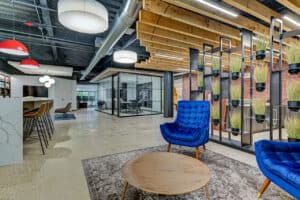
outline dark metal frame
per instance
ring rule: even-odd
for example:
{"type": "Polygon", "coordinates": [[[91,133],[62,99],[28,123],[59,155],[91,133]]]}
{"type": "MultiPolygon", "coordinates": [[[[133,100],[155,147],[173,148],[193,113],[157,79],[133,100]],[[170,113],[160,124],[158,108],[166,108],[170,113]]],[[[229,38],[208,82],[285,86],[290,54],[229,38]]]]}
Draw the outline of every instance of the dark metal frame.
{"type": "MultiPolygon", "coordinates": [[[[111,99],[112,103],[112,112],[110,113],[104,112],[100,110],[97,107],[96,111],[106,114],[119,117],[121,118],[126,117],[144,116],[151,115],[159,115],[163,113],[163,105],[162,100],[163,100],[162,96],[163,92],[162,85],[162,78],[161,76],[149,75],[144,75],[145,76],[158,77],[160,78],[160,82],[161,94],[160,92],[161,100],[160,112],[148,114],[139,114],[127,116],[121,116],[120,113],[120,74],[125,72],[119,72],[113,75],[106,78],[108,78],[110,77],[112,82],[112,86],[111,91],[112,89],[112,95],[111,99]],[[118,108],[117,115],[113,114],[115,113],[114,102],[114,96],[113,92],[114,88],[114,78],[116,78],[117,76],[117,95],[117,102],[118,108]]],[[[142,75],[144,74],[134,74],[136,75],[142,75]]],[[[129,74],[133,74],[135,73],[127,73],[129,74]]]]}
{"type": "MultiPolygon", "coordinates": [[[[275,35],[274,31],[276,21],[279,25],[279,75],[279,92],[278,107],[279,111],[278,113],[279,117],[278,122],[279,136],[279,140],[282,140],[282,49],[283,29],[283,23],[281,19],[278,19],[274,17],[271,17],[270,26],[270,126],[270,140],[273,140],[273,110],[274,106],[273,99],[273,88],[272,83],[274,71],[274,62],[273,64],[274,55],[273,42],[274,44],[275,35]]],[[[287,36],[291,37],[293,35],[290,35],[291,32],[288,33],[284,35],[287,36]]]]}
{"type": "MultiPolygon", "coordinates": [[[[213,125],[211,125],[211,133],[210,140],[214,142],[228,146],[240,150],[250,153],[254,153],[253,144],[253,126],[254,114],[252,106],[254,82],[253,79],[253,74],[254,70],[253,65],[254,56],[253,49],[253,32],[246,30],[242,30],[241,34],[241,38],[242,44],[240,47],[232,48],[230,46],[229,50],[223,47],[223,42],[227,39],[220,36],[220,47],[212,48],[211,52],[212,54],[219,51],[220,55],[220,114],[220,127],[219,131],[220,133],[219,137],[213,134],[213,125]],[[241,133],[241,143],[234,141],[229,138],[222,138],[222,73],[222,57],[224,52],[231,53],[240,50],[242,55],[241,72],[241,133]],[[250,60],[250,70],[249,68],[250,76],[250,112],[249,116],[250,124],[250,129],[248,141],[243,140],[243,135],[246,137],[244,129],[244,90],[245,62],[248,57],[250,60]],[[245,56],[245,52],[244,35],[246,31],[250,38],[250,57],[245,56]]],[[[270,132],[269,134],[270,140],[273,140],[273,110],[274,106],[278,106],[278,118],[279,140],[282,140],[282,71],[286,71],[282,67],[283,63],[282,56],[282,40],[286,38],[290,38],[296,36],[300,34],[300,29],[298,29],[286,32],[283,32],[283,21],[274,17],[271,17],[270,26],[270,50],[269,54],[270,62],[270,80],[269,84],[270,88],[270,103],[269,110],[270,108],[269,116],[269,129],[264,130],[270,132]],[[278,105],[274,105],[273,94],[273,85],[274,73],[279,73],[279,94],[278,105]],[[274,70],[274,53],[278,53],[274,49],[274,43],[276,39],[279,44],[279,61],[278,66],[279,70],[274,70]],[[277,36],[275,33],[275,25],[277,22],[279,25],[279,33],[277,36]]],[[[205,49],[205,45],[203,45],[203,53],[204,59],[207,52],[205,49]]],[[[204,74],[204,77],[212,75],[210,74],[204,74]]],[[[231,97],[229,96],[229,107],[231,103],[230,101],[231,97]]],[[[203,100],[205,100],[205,94],[203,94],[203,100]]],[[[190,73],[190,85],[191,83],[191,78],[192,78],[190,73]]],[[[231,80],[231,75],[229,72],[229,77],[231,80]]],[[[230,80],[229,82],[229,88],[230,86],[230,80]]],[[[230,87],[229,89],[229,93],[230,95],[230,87]]],[[[229,131],[229,136],[231,133],[229,131]]]]}

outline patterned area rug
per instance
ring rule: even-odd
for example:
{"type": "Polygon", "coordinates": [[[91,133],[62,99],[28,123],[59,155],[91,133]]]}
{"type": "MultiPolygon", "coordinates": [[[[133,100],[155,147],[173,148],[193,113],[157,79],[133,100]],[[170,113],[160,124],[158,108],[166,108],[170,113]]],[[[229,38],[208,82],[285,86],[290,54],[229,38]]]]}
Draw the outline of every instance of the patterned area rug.
{"type": "MultiPolygon", "coordinates": [[[[209,190],[211,195],[211,199],[222,200],[255,200],[258,189],[263,182],[264,178],[258,169],[240,162],[208,150],[204,151],[206,152],[201,151],[201,161],[207,164],[211,172],[212,176],[209,186],[209,190]]],[[[91,200],[119,200],[124,181],[120,173],[120,169],[125,162],[135,157],[148,152],[165,151],[166,147],[161,145],[160,147],[156,147],[139,150],[95,158],[87,159],[82,161],[83,167],[85,173],[90,194],[91,200]]],[[[206,200],[205,189],[201,189],[196,192],[187,195],[173,196],[165,196],[147,193],[133,187],[134,186],[129,186],[126,195],[126,200],[184,200],[206,200]]],[[[291,197],[276,186],[272,184],[264,194],[263,199],[268,200],[279,200],[292,199],[291,197]]],[[[191,156],[194,156],[194,148],[189,148],[172,146],[172,152],[180,153],[191,156]]]]}

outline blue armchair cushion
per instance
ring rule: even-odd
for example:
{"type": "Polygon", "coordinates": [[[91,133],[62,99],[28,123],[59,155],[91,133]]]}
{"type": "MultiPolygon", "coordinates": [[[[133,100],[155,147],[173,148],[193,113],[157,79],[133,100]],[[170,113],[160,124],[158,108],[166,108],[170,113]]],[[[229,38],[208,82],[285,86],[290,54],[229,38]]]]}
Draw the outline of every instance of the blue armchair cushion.
{"type": "Polygon", "coordinates": [[[256,158],[259,166],[261,170],[267,178],[300,200],[300,143],[278,142],[263,140],[262,141],[256,142],[255,146],[256,158]]]}
{"type": "Polygon", "coordinates": [[[165,140],[172,144],[174,144],[193,147],[200,146],[208,142],[209,136],[209,125],[210,109],[210,105],[208,101],[179,101],[178,106],[177,118],[174,122],[170,123],[165,123],[160,126],[161,132],[165,140]]]}
{"type": "Polygon", "coordinates": [[[167,135],[171,138],[179,140],[192,141],[196,140],[199,136],[199,132],[200,134],[201,132],[199,129],[187,127],[180,127],[178,124],[174,123],[168,123],[164,125],[161,127],[165,129],[167,135]]]}

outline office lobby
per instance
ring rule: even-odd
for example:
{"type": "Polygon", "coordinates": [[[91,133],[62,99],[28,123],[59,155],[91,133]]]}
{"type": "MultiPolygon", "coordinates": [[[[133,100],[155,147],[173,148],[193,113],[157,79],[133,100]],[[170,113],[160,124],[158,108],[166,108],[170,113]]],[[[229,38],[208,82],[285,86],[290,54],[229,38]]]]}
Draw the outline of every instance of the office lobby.
{"type": "Polygon", "coordinates": [[[300,2],[292,0],[74,0],[0,0],[0,200],[226,200],[300,200],[300,129],[300,2]]]}

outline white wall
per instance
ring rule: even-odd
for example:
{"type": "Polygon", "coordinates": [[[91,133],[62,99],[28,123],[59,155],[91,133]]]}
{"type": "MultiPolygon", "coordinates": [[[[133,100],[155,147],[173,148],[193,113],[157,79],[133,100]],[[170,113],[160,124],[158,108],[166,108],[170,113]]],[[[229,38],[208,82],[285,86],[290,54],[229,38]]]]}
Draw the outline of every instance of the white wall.
{"type": "MultiPolygon", "coordinates": [[[[54,108],[58,108],[63,107],[69,102],[73,103],[72,104],[72,110],[76,110],[77,108],[76,95],[76,86],[77,84],[75,80],[71,80],[60,78],[54,78],[56,82],[52,87],[48,89],[49,98],[53,98],[54,100],[54,108]]],[[[23,87],[24,85],[37,86],[42,86],[44,85],[39,82],[39,76],[12,76],[11,79],[11,97],[23,97],[23,87]]]]}

